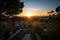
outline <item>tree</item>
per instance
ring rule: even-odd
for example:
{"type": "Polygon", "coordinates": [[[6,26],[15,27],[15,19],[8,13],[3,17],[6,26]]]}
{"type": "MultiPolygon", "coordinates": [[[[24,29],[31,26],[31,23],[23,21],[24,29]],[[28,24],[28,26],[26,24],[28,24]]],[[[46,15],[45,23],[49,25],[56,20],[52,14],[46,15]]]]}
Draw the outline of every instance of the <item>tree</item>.
{"type": "MultiPolygon", "coordinates": [[[[1,25],[2,25],[2,27],[4,26],[5,27],[5,25],[3,24],[2,23],[6,22],[7,23],[9,22],[7,21],[9,19],[9,16],[13,16],[13,15],[16,15],[22,12],[22,9],[24,7],[24,3],[19,0],[0,0],[0,27],[1,27],[1,25]],[[5,15],[8,15],[8,16],[5,16],[5,15]],[[3,22],[2,20],[4,20],[3,22]]],[[[8,25],[7,27],[10,27],[9,24],[7,24],[8,25]]],[[[3,30],[7,28],[4,28],[3,30]]],[[[5,32],[3,31],[3,32],[5,32]]],[[[1,32],[0,33],[1,33],[1,32]]],[[[1,34],[0,35],[1,35],[1,34]]]]}
{"type": "Polygon", "coordinates": [[[22,11],[22,9],[24,6],[23,2],[20,2],[20,0],[0,0],[0,14],[5,13],[3,12],[7,12],[5,14],[11,15],[15,15],[21,13],[22,11]]]}
{"type": "Polygon", "coordinates": [[[58,6],[55,11],[57,12],[55,13],[60,13],[60,6],[58,6]]]}
{"type": "MultiPolygon", "coordinates": [[[[0,0],[0,21],[5,20],[5,18],[8,19],[10,15],[11,16],[18,14],[22,12],[22,8],[24,7],[24,3],[22,2],[19,1],[21,0],[0,0]],[[6,18],[5,15],[8,15],[6,18]],[[4,15],[3,16],[3,14],[4,14],[4,15]]],[[[7,21],[7,20],[6,19],[6,21],[7,21]]]]}
{"type": "Polygon", "coordinates": [[[51,10],[53,11],[47,12],[49,15],[49,16],[55,11],[51,10]]]}
{"type": "Polygon", "coordinates": [[[58,6],[55,11],[55,12],[58,14],[53,17],[52,15],[51,17],[48,21],[50,22],[47,24],[48,28],[47,26],[47,33],[46,31],[47,35],[48,40],[50,39],[51,40],[58,40],[59,39],[60,40],[59,35],[60,37],[60,32],[59,34],[60,30],[60,6],[58,6]],[[50,21],[50,20],[51,20],[52,21],[50,21]]]}

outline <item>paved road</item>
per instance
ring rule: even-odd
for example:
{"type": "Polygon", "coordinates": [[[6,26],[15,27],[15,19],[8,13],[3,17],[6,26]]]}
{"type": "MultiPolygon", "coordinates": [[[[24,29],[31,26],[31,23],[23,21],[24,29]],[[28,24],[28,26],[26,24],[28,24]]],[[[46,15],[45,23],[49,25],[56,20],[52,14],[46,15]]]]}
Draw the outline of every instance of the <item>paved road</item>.
{"type": "MultiPolygon", "coordinates": [[[[32,40],[30,36],[30,34],[25,34],[25,35],[22,40],[32,40]]],[[[41,40],[40,36],[36,33],[35,35],[37,40],[41,40]]]]}
{"type": "Polygon", "coordinates": [[[40,36],[36,33],[35,35],[36,35],[37,40],[41,40],[40,36]]]}
{"type": "Polygon", "coordinates": [[[25,35],[22,40],[31,40],[30,34],[25,34],[25,35]]]}

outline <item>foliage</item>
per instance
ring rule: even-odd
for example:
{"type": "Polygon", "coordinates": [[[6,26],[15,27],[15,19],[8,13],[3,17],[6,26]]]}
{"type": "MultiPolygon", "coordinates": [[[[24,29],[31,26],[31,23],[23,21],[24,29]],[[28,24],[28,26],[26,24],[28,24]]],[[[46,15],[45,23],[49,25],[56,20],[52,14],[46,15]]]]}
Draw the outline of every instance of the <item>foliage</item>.
{"type": "MultiPolygon", "coordinates": [[[[24,7],[24,3],[19,0],[0,0],[0,36],[1,38],[3,34],[8,30],[10,33],[14,28],[15,27],[10,24],[14,22],[10,20],[13,20],[8,17],[16,15],[22,12],[22,8],[24,7]]],[[[16,18],[17,18],[17,17],[16,16],[16,18]]]]}
{"type": "Polygon", "coordinates": [[[24,6],[23,2],[20,2],[20,0],[0,0],[0,14],[6,12],[5,14],[12,15],[17,14],[22,12],[22,9],[24,6]]]}
{"type": "Polygon", "coordinates": [[[58,6],[55,11],[58,12],[60,12],[60,6],[58,6]]]}
{"type": "Polygon", "coordinates": [[[56,8],[56,11],[57,15],[52,16],[54,15],[50,16],[50,17],[49,21],[48,19],[47,30],[44,35],[45,40],[60,40],[59,35],[60,37],[60,6],[56,8]],[[59,11],[59,15],[58,13],[59,11]]]}

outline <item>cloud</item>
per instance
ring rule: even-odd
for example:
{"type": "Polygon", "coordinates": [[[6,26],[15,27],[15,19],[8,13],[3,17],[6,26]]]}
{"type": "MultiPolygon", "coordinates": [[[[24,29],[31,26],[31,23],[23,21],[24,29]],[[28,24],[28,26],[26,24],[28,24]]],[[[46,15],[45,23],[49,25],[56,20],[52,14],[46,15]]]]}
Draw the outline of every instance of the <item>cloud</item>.
{"type": "Polygon", "coordinates": [[[34,8],[24,8],[24,11],[35,11],[33,12],[37,11],[40,11],[40,9],[34,8]]]}

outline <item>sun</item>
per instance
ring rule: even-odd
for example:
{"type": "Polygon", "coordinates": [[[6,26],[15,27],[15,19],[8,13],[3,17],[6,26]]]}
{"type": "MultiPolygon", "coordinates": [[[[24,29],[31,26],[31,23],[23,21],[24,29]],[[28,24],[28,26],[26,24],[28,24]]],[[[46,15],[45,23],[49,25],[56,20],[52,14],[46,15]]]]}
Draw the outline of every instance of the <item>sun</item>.
{"type": "Polygon", "coordinates": [[[33,16],[32,13],[28,12],[29,13],[25,13],[25,16],[29,17],[33,16]]]}

